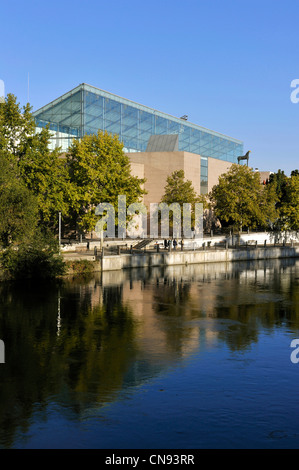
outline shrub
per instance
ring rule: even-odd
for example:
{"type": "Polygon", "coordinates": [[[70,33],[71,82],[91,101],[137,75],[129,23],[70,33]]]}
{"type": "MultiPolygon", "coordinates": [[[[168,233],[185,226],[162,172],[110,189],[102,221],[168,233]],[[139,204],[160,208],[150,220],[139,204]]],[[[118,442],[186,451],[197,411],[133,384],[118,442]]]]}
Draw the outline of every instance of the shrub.
{"type": "Polygon", "coordinates": [[[12,246],[4,250],[1,255],[1,264],[5,276],[12,279],[50,279],[63,275],[65,272],[65,264],[61,255],[60,255],[57,242],[51,237],[40,234],[36,234],[33,240],[24,242],[18,246],[12,246]]]}
{"type": "Polygon", "coordinates": [[[68,271],[72,274],[89,274],[93,272],[94,271],[94,267],[92,262],[87,260],[75,260],[73,261],[68,261],[66,264],[68,271]]]}

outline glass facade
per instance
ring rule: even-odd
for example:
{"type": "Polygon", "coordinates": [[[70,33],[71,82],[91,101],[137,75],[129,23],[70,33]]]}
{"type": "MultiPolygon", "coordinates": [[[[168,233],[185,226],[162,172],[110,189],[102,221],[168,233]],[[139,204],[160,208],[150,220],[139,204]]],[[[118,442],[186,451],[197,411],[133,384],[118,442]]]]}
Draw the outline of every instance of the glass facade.
{"type": "Polygon", "coordinates": [[[200,177],[200,194],[207,194],[208,192],[208,158],[204,157],[201,157],[200,177]]]}
{"type": "MultiPolygon", "coordinates": [[[[145,152],[150,135],[175,134],[179,135],[179,150],[227,161],[237,163],[237,157],[243,154],[243,142],[204,128],[180,118],[174,117],[96,88],[86,84],[81,84],[76,88],[38,110],[33,113],[38,127],[43,127],[48,124],[52,132],[52,147],[60,146],[65,152],[74,138],[79,138],[86,134],[95,134],[100,129],[118,135],[123,144],[126,152],[145,152]]],[[[201,167],[207,174],[207,167],[202,159],[201,167]]],[[[202,181],[203,187],[206,182],[202,181]]]]}

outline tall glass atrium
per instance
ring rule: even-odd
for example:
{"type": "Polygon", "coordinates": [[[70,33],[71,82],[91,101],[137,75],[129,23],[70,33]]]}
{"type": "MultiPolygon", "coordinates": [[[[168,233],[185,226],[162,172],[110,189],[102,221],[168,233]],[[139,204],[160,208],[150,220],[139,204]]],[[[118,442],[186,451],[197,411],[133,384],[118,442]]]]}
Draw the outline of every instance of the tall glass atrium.
{"type": "Polygon", "coordinates": [[[95,134],[100,129],[118,135],[124,146],[124,152],[145,152],[149,139],[153,135],[169,135],[174,134],[178,135],[178,150],[190,152],[206,157],[210,157],[231,162],[237,163],[237,157],[243,154],[243,143],[240,141],[194,124],[182,118],[178,118],[123,98],[83,83],[67,93],[41,108],[33,113],[38,128],[49,125],[52,135],[51,147],[61,147],[62,151],[66,151],[74,138],[79,138],[86,134],[95,134]]]}

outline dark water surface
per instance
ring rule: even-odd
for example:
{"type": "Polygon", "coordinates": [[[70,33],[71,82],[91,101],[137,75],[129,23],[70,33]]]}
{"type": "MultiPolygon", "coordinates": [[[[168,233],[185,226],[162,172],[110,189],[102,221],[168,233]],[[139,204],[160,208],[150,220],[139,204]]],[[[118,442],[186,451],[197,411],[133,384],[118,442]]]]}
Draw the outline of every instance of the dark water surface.
{"type": "Polygon", "coordinates": [[[299,365],[291,361],[291,341],[299,336],[299,262],[294,260],[276,260],[251,264],[218,264],[106,273],[88,278],[69,279],[57,284],[37,285],[1,283],[0,288],[0,338],[5,342],[5,364],[0,364],[0,448],[62,448],[145,449],[272,448],[299,448],[299,365]]]}

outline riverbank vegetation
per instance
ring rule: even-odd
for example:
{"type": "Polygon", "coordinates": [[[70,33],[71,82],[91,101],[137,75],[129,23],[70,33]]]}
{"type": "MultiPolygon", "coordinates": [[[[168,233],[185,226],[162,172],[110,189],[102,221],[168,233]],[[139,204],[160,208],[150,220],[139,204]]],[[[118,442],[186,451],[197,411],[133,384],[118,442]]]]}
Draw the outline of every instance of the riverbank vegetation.
{"type": "Polygon", "coordinates": [[[8,94],[4,102],[0,105],[0,266],[5,278],[49,278],[62,275],[67,268],[60,253],[58,238],[60,213],[62,229],[69,233],[83,233],[92,229],[96,223],[95,206],[101,202],[109,202],[115,205],[118,193],[125,195],[127,206],[133,202],[138,202],[144,192],[143,188],[144,180],[131,175],[129,158],[123,153],[123,145],[116,137],[100,130],[96,136],[84,136],[80,141],[73,141],[68,154],[63,154],[59,148],[51,150],[49,145],[51,133],[48,127],[37,131],[35,121],[29,104],[21,108],[14,95],[8,94]]]}
{"type": "Polygon", "coordinates": [[[299,230],[299,170],[294,170],[288,178],[281,169],[276,173],[272,173],[266,182],[260,181],[260,174],[251,168],[244,165],[232,164],[229,170],[219,177],[218,182],[207,195],[199,195],[195,193],[191,181],[185,180],[183,171],[173,173],[168,177],[164,195],[161,201],[169,204],[178,203],[183,207],[183,202],[191,204],[192,209],[195,203],[203,203],[204,217],[204,225],[207,225],[207,219],[209,218],[220,225],[222,229],[229,228],[233,231],[252,230],[252,229],[274,231],[299,230]]]}

